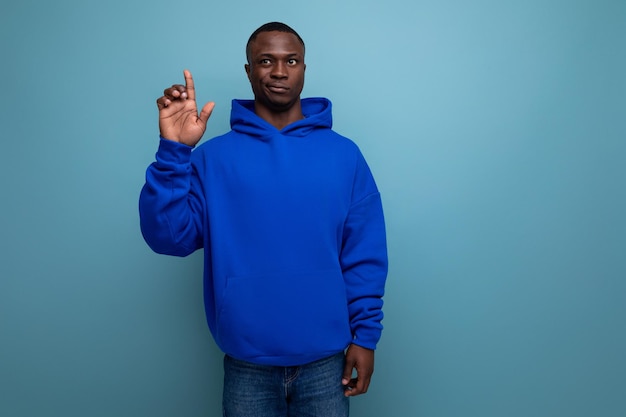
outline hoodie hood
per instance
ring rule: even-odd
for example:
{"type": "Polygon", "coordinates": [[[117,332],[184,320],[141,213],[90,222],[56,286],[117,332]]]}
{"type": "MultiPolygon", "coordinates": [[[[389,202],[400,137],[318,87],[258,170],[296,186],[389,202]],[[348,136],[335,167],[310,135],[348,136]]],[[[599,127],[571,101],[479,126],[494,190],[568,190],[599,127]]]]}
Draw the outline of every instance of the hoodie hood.
{"type": "Polygon", "coordinates": [[[231,121],[231,130],[262,139],[268,139],[278,133],[287,136],[301,137],[307,135],[314,129],[332,129],[332,104],[327,98],[306,98],[301,100],[302,111],[305,118],[297,121],[287,126],[280,131],[272,125],[254,113],[254,100],[242,100],[236,99],[232,101],[231,121]]]}

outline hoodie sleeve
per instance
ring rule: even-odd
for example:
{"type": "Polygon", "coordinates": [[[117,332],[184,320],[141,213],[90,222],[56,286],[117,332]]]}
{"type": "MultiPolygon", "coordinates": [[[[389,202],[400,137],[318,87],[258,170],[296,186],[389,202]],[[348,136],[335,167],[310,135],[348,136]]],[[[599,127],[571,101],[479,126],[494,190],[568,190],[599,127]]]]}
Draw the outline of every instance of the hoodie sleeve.
{"type": "Polygon", "coordinates": [[[186,256],[202,247],[202,207],[204,207],[201,194],[196,191],[200,188],[191,163],[192,148],[186,145],[161,138],[155,161],[148,168],[146,174],[146,181],[141,192],[139,202],[140,224],[143,237],[152,250],[158,253],[179,256],[186,256]]]}
{"type": "Polygon", "coordinates": [[[340,261],[346,285],[351,328],[353,335],[353,343],[374,350],[381,334],[383,314],[382,310],[384,289],[388,268],[385,227],[381,199],[372,175],[362,155],[358,151],[353,190],[352,203],[345,223],[340,261]]]}

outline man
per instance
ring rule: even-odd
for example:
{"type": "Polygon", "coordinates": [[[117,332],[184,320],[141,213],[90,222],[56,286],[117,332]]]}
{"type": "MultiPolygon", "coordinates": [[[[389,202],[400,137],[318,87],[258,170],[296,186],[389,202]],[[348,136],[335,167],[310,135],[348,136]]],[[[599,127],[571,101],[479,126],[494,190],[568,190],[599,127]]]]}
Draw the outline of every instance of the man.
{"type": "Polygon", "coordinates": [[[331,103],[325,98],[300,99],[305,73],[305,45],[299,35],[286,24],[272,22],[258,28],[247,43],[245,68],[255,100],[232,100],[231,131],[194,148],[203,135],[214,105],[207,102],[198,115],[192,74],[184,70],[185,85],[173,85],[157,100],[161,138],[156,160],[148,169],[140,200],[141,229],[146,241],[157,253],[185,256],[202,247],[205,253],[204,278],[206,317],[217,345],[224,351],[224,415],[240,417],[287,416],[348,416],[349,397],[367,392],[374,366],[374,350],[381,334],[382,302],[387,266],[384,222],[380,197],[369,169],[356,144],[332,131],[331,103]]]}

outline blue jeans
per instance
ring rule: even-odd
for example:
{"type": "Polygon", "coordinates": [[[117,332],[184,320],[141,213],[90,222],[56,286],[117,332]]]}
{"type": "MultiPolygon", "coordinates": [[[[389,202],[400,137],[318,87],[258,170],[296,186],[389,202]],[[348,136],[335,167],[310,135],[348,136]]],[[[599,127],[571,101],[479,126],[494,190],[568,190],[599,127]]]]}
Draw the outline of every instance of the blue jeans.
{"type": "Polygon", "coordinates": [[[224,370],[223,417],[347,417],[349,413],[349,399],[344,396],[344,389],[341,382],[345,360],[344,353],[342,352],[330,357],[304,365],[289,367],[258,365],[235,359],[229,356],[224,357],[224,370]]]}

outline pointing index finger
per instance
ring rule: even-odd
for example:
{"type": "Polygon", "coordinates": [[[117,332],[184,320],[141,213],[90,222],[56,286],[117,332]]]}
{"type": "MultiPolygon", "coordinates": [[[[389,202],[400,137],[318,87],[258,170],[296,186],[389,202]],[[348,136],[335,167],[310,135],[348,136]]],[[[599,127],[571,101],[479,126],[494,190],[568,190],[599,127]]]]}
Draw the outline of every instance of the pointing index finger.
{"type": "Polygon", "coordinates": [[[186,88],[188,96],[188,99],[195,100],[195,91],[194,82],[190,71],[188,70],[184,70],[184,75],[186,88]]]}

